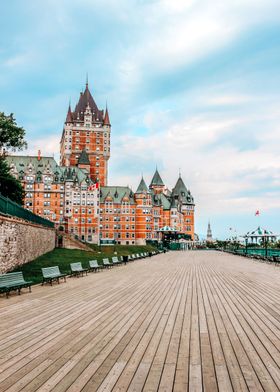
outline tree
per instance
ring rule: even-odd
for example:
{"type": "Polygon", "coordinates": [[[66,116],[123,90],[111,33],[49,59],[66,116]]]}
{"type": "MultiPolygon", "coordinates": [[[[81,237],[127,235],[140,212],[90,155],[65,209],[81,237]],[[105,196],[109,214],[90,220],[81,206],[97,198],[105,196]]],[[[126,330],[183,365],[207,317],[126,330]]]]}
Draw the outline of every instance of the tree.
{"type": "Polygon", "coordinates": [[[10,174],[10,170],[8,165],[5,159],[6,154],[9,149],[14,150],[12,151],[21,150],[27,147],[27,143],[24,139],[25,131],[22,127],[18,127],[15,119],[12,114],[7,116],[2,112],[0,112],[0,193],[4,196],[8,197],[12,200],[20,204],[23,204],[24,195],[24,191],[20,182],[10,174]]]}
{"type": "Polygon", "coordinates": [[[4,157],[5,156],[0,156],[0,192],[3,196],[8,197],[12,200],[19,204],[23,204],[24,195],[24,191],[22,187],[20,182],[14,177],[10,174],[10,170],[8,165],[4,157]]]}
{"type": "Polygon", "coordinates": [[[25,131],[22,127],[18,127],[15,119],[12,113],[8,116],[1,112],[0,113],[0,152],[4,153],[11,148],[13,151],[22,149],[27,147],[27,143],[24,139],[25,131]]]}

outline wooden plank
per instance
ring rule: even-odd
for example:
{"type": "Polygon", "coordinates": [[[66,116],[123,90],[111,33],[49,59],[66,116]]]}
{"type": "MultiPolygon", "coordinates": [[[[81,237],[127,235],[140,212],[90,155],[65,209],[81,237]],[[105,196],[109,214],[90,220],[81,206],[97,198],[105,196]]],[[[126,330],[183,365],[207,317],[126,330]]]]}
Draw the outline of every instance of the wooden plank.
{"type": "Polygon", "coordinates": [[[17,392],[50,391],[56,392],[101,391],[208,391],[280,391],[280,268],[270,265],[218,252],[189,252],[171,252],[98,274],[90,274],[83,279],[68,279],[67,283],[54,286],[34,286],[32,294],[19,296],[12,295],[10,299],[0,298],[1,323],[0,328],[0,390],[17,392]]]}

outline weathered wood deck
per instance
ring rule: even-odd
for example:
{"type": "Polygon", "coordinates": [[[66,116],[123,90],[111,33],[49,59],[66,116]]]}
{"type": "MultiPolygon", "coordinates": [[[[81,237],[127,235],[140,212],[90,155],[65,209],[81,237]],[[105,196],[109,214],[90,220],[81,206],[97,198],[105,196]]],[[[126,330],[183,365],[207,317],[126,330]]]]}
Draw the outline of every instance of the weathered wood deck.
{"type": "Polygon", "coordinates": [[[32,294],[12,295],[10,300],[0,296],[1,328],[0,385],[1,391],[145,391],[248,391],[279,391],[280,385],[280,268],[234,256],[213,252],[172,252],[149,259],[136,261],[132,264],[80,278],[71,278],[65,283],[51,287],[34,286],[32,294]]]}

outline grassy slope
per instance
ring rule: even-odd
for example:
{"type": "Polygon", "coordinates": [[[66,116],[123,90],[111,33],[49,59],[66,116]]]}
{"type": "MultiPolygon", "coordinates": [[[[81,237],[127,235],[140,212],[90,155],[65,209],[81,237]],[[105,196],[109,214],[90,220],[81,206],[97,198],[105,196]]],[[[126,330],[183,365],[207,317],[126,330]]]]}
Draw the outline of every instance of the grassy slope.
{"type": "MultiPolygon", "coordinates": [[[[40,283],[42,279],[41,267],[46,267],[58,265],[62,273],[70,273],[70,263],[75,262],[82,262],[83,267],[87,269],[89,260],[96,259],[101,263],[103,258],[107,257],[111,257],[115,255],[113,246],[101,247],[101,253],[98,253],[99,250],[97,246],[91,246],[93,249],[92,253],[80,250],[60,249],[55,249],[52,251],[43,255],[36,259],[15,269],[14,271],[22,271],[26,280],[31,280],[35,283],[40,283]]],[[[150,246],[116,246],[117,256],[128,255],[134,253],[148,252],[150,250],[154,250],[154,248],[150,246]]]]}

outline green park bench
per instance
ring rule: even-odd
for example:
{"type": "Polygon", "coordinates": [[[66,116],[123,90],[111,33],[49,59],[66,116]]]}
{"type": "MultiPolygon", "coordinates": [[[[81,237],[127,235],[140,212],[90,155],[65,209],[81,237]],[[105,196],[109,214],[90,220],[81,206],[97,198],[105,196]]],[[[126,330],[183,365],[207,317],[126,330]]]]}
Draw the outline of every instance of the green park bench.
{"type": "Polygon", "coordinates": [[[119,260],[117,256],[113,256],[115,257],[112,257],[112,263],[115,265],[119,265],[123,262],[119,260]]]}
{"type": "Polygon", "coordinates": [[[103,261],[103,266],[106,268],[110,268],[114,265],[111,263],[110,263],[108,258],[104,258],[103,261]]]}
{"type": "Polygon", "coordinates": [[[89,260],[89,268],[91,271],[95,271],[96,272],[103,268],[103,266],[98,264],[97,260],[89,260]]]}
{"type": "Polygon", "coordinates": [[[58,266],[54,266],[52,267],[47,267],[41,268],[43,277],[42,286],[46,281],[46,283],[50,283],[52,286],[52,281],[55,280],[59,285],[59,280],[60,278],[64,278],[65,283],[66,281],[66,274],[62,274],[60,271],[58,266]]]}
{"type": "Polygon", "coordinates": [[[6,297],[8,298],[10,291],[13,291],[18,290],[18,294],[20,295],[20,292],[22,288],[29,288],[29,292],[31,292],[31,286],[33,282],[31,281],[25,281],[24,277],[22,272],[11,272],[13,273],[9,273],[0,275],[0,292],[2,293],[6,293],[6,297]]]}
{"type": "Polygon", "coordinates": [[[82,277],[84,272],[85,272],[87,276],[87,272],[88,270],[83,268],[81,262],[77,262],[75,263],[71,263],[70,266],[71,271],[71,275],[75,275],[77,276],[82,275],[82,277]]]}

